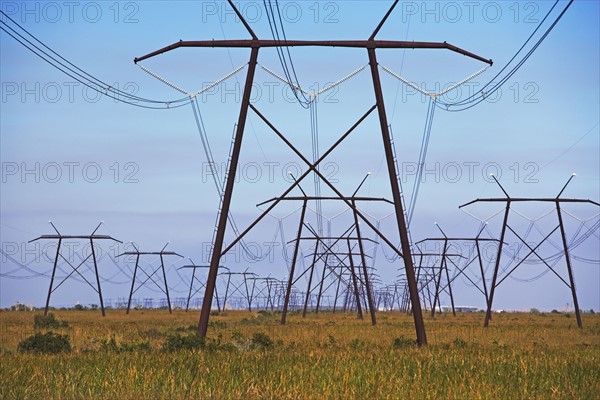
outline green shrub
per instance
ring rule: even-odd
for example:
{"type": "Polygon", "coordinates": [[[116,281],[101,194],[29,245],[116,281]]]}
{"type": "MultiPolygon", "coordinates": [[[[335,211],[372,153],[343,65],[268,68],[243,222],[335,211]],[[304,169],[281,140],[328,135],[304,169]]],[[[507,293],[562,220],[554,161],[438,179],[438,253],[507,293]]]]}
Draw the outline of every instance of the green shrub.
{"type": "Polygon", "coordinates": [[[393,347],[396,348],[412,347],[417,345],[417,341],[414,339],[409,339],[402,337],[398,337],[400,338],[395,338],[393,342],[393,347]]]}
{"type": "Polygon", "coordinates": [[[153,350],[149,342],[145,341],[144,342],[122,343],[119,346],[119,351],[122,352],[149,351],[153,350]]]}
{"type": "Polygon", "coordinates": [[[162,337],[164,335],[160,331],[155,328],[150,328],[142,332],[142,336],[145,336],[146,338],[155,339],[162,337]]]}
{"type": "Polygon", "coordinates": [[[118,343],[114,337],[109,338],[111,339],[105,340],[101,340],[100,344],[101,350],[105,351],[118,353],[127,352],[144,351],[148,351],[152,350],[150,343],[146,341],[137,343],[118,343]]]}
{"type": "Polygon", "coordinates": [[[50,313],[46,316],[42,315],[34,315],[34,329],[54,329],[65,328],[70,325],[65,321],[60,321],[56,319],[53,313],[50,313]]]}
{"type": "Polygon", "coordinates": [[[467,342],[464,340],[460,338],[456,338],[453,342],[454,346],[458,348],[463,348],[467,346],[467,342]]]}
{"type": "Polygon", "coordinates": [[[251,341],[251,343],[253,348],[266,349],[267,349],[273,346],[273,342],[271,338],[266,334],[262,332],[257,332],[253,334],[251,341]]]}
{"type": "Polygon", "coordinates": [[[168,336],[162,348],[163,350],[173,352],[171,351],[189,350],[202,349],[205,345],[205,341],[203,337],[196,333],[188,335],[182,335],[178,334],[168,336]]]}
{"type": "MultiPolygon", "coordinates": [[[[227,327],[227,323],[223,321],[220,321],[216,320],[214,321],[210,321],[209,323],[209,327],[212,328],[225,328],[227,327]]],[[[197,329],[197,326],[194,326],[194,329],[197,329]]]]}
{"type": "Polygon", "coordinates": [[[219,346],[220,351],[221,350],[227,352],[232,352],[238,350],[238,348],[235,344],[231,343],[225,343],[219,346]]]}
{"type": "MultiPolygon", "coordinates": [[[[198,329],[197,325],[193,324],[191,324],[187,326],[182,326],[175,328],[175,331],[178,332],[191,331],[195,331],[198,329]]],[[[209,325],[210,327],[210,323],[209,321],[209,325]]]]}
{"type": "Polygon", "coordinates": [[[238,342],[241,341],[245,341],[246,339],[242,333],[240,331],[234,330],[231,335],[231,337],[234,341],[238,342]]]}
{"type": "Polygon", "coordinates": [[[366,344],[364,341],[357,338],[355,338],[349,343],[349,347],[354,350],[357,350],[366,346],[366,344]]]}
{"type": "Polygon", "coordinates": [[[327,337],[326,347],[327,346],[335,346],[337,343],[335,337],[333,335],[329,334],[327,337]]]}
{"type": "Polygon", "coordinates": [[[25,353],[54,354],[71,351],[71,347],[68,336],[50,332],[44,333],[46,334],[37,333],[21,341],[18,345],[17,351],[25,353]]]}
{"type": "Polygon", "coordinates": [[[260,310],[259,312],[258,310],[258,315],[264,317],[270,317],[274,316],[274,313],[269,311],[264,310],[260,310]]]}

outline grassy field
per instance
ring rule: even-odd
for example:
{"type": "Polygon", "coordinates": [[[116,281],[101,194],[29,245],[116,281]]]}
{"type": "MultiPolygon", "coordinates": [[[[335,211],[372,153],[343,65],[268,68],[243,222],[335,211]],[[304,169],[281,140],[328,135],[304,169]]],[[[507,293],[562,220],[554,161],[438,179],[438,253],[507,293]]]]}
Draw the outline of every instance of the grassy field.
{"type": "Polygon", "coordinates": [[[600,315],[584,314],[584,330],[577,329],[575,318],[567,314],[495,314],[489,329],[482,328],[483,314],[439,315],[426,321],[429,346],[425,348],[414,347],[412,317],[397,313],[378,313],[378,326],[372,327],[368,320],[358,321],[355,314],[323,313],[302,319],[298,314],[290,315],[287,326],[280,326],[278,314],[228,311],[221,315],[212,317],[208,340],[201,344],[194,335],[198,312],[136,311],[127,316],[122,310],[110,310],[103,319],[98,311],[54,311],[56,318],[69,324],[52,331],[68,335],[73,351],[54,356],[17,352],[18,343],[34,333],[34,312],[0,311],[0,399],[255,399],[554,399],[600,399],[600,315]]]}

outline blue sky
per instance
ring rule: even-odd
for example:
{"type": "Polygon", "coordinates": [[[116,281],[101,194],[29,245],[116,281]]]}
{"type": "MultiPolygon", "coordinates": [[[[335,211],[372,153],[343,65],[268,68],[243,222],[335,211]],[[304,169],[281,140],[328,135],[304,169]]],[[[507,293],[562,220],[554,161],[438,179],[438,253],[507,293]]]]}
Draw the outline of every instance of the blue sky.
{"type": "MultiPolygon", "coordinates": [[[[190,106],[160,110],[138,108],[95,93],[44,62],[1,31],[1,146],[2,176],[0,200],[2,255],[0,289],[0,306],[7,307],[17,301],[39,305],[44,303],[49,278],[34,275],[6,257],[5,253],[38,273],[49,273],[54,248],[32,247],[25,242],[53,230],[46,222],[51,219],[63,234],[89,234],[101,220],[105,222],[98,232],[137,243],[143,251],[157,251],[170,241],[168,248],[205,264],[218,206],[218,198],[190,106]]],[[[576,1],[534,54],[494,96],[463,112],[449,112],[441,108],[435,112],[424,174],[411,227],[413,241],[439,234],[433,222],[438,222],[449,236],[475,236],[481,222],[458,209],[459,205],[480,197],[502,197],[502,192],[488,175],[494,172],[511,196],[554,197],[574,171],[577,175],[563,197],[599,200],[599,4],[595,1],[576,1]]],[[[144,72],[132,59],[180,40],[249,38],[245,30],[225,2],[6,2],[1,9],[36,37],[83,70],[124,91],[151,99],[172,100],[183,96],[144,72]]],[[[493,66],[464,86],[442,97],[449,102],[464,99],[494,77],[535,29],[554,2],[483,2],[400,2],[377,37],[384,40],[444,41],[495,61],[493,66]]],[[[238,225],[245,228],[259,213],[255,204],[280,194],[289,185],[287,172],[305,171],[307,167],[252,113],[247,124],[232,210],[238,225]]],[[[391,4],[387,1],[280,2],[288,39],[367,39],[391,4]]],[[[367,172],[373,172],[360,191],[361,195],[391,198],[377,119],[372,114],[321,168],[344,193],[351,194],[367,172]]],[[[380,69],[388,118],[392,126],[405,196],[411,194],[429,99],[380,69]]],[[[379,63],[429,92],[437,92],[484,68],[485,64],[445,50],[383,50],[378,53],[379,63]]],[[[141,63],[147,68],[190,92],[198,91],[247,62],[248,50],[196,49],[179,49],[141,63]]],[[[368,68],[318,98],[319,149],[322,153],[375,102],[368,68]]],[[[495,308],[524,309],[560,309],[572,303],[569,290],[552,272],[528,283],[548,269],[538,263],[525,263],[498,288],[495,308]]],[[[295,102],[288,87],[261,69],[257,70],[252,102],[311,159],[311,114],[295,102]]],[[[300,204],[290,202],[279,207],[247,237],[263,255],[274,249],[263,261],[253,262],[241,250],[224,261],[231,268],[284,278],[287,272],[279,226],[283,226],[286,241],[296,233],[300,204]]],[[[237,116],[246,69],[197,98],[215,159],[223,170],[237,116]]],[[[291,53],[301,86],[312,93],[368,64],[366,51],[358,49],[291,48],[291,53]]],[[[576,283],[582,309],[600,309],[600,274],[596,260],[600,260],[598,229],[573,251],[576,283]]],[[[527,240],[537,242],[557,225],[550,208],[540,204],[516,209],[510,220],[517,232],[525,233],[536,218],[527,240]]],[[[128,262],[113,263],[107,256],[101,262],[106,298],[126,297],[128,289],[128,262]]],[[[52,304],[95,303],[94,293],[80,282],[69,281],[54,294],[52,304]]],[[[570,207],[565,221],[569,235],[580,234],[597,221],[598,207],[570,207]]],[[[240,3],[241,11],[260,38],[272,38],[262,1],[240,3]]],[[[392,282],[402,264],[388,261],[381,247],[369,250],[383,282],[392,282]]],[[[335,234],[347,229],[350,216],[340,204],[328,203],[322,206],[335,234]]],[[[396,242],[390,207],[370,204],[364,208],[396,242]]],[[[459,278],[455,292],[457,303],[484,307],[482,295],[459,278]]],[[[167,263],[174,296],[184,296],[188,277],[174,270],[183,263],[175,258],[167,263]]],[[[281,66],[274,49],[263,49],[258,63],[282,75],[281,66]]],[[[481,218],[495,214],[502,206],[474,205],[467,211],[481,218]]],[[[561,240],[555,236],[540,252],[552,256],[561,240]]],[[[540,31],[544,31],[567,3],[560,1],[540,31]]],[[[499,234],[500,216],[489,219],[490,236],[499,234]]],[[[114,255],[126,247],[105,245],[105,253],[114,255]]],[[[556,264],[556,271],[565,278],[564,259],[556,264]]],[[[142,289],[140,297],[161,297],[153,291],[142,289]]],[[[301,185],[313,194],[312,180],[301,185]]],[[[73,248],[86,251],[80,243],[73,248]]]]}

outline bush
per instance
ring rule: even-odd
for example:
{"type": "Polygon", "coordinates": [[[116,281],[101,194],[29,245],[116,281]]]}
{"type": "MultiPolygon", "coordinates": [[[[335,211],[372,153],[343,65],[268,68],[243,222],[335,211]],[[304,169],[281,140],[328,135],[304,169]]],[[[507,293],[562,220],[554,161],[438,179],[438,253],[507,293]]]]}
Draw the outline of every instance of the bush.
{"type": "Polygon", "coordinates": [[[65,321],[60,321],[56,319],[53,313],[50,313],[46,316],[42,315],[34,315],[34,329],[54,329],[65,328],[70,325],[65,321]]]}
{"type": "Polygon", "coordinates": [[[395,338],[393,342],[393,346],[394,348],[398,348],[413,347],[417,345],[417,341],[414,339],[409,339],[402,337],[398,337],[400,338],[395,338]]]}
{"type": "Polygon", "coordinates": [[[335,337],[330,334],[329,334],[327,338],[327,342],[324,344],[327,346],[335,346],[337,343],[335,337]]]}
{"type": "Polygon", "coordinates": [[[48,332],[44,334],[38,333],[23,340],[18,345],[17,351],[25,353],[54,354],[71,351],[71,347],[68,336],[54,333],[52,332],[48,332]]]}
{"type": "Polygon", "coordinates": [[[149,342],[129,343],[117,343],[116,339],[113,337],[108,340],[101,340],[100,345],[102,350],[112,352],[119,353],[123,352],[146,351],[150,351],[152,348],[149,342]]]}
{"type": "Polygon", "coordinates": [[[145,338],[156,339],[160,337],[163,336],[163,333],[162,333],[158,330],[155,328],[151,328],[147,330],[143,332],[142,331],[142,336],[143,336],[147,337],[145,338]]]}
{"type": "Polygon", "coordinates": [[[274,316],[274,313],[269,311],[264,310],[260,310],[259,312],[258,310],[258,315],[265,317],[269,317],[274,316]]]}
{"type": "Polygon", "coordinates": [[[261,332],[256,332],[255,334],[254,332],[252,339],[251,338],[252,347],[262,349],[267,349],[273,346],[273,342],[271,338],[266,334],[261,332]]]}
{"type": "MultiPolygon", "coordinates": [[[[209,323],[209,327],[214,328],[225,328],[227,327],[227,323],[223,321],[216,320],[214,321],[210,321],[209,323]]],[[[197,326],[194,326],[194,329],[197,329],[197,326]]]]}
{"type": "MultiPolygon", "coordinates": [[[[191,332],[197,331],[198,327],[194,324],[191,324],[187,326],[182,326],[175,328],[175,331],[178,332],[193,331],[191,332]]],[[[210,327],[210,323],[209,321],[209,325],[210,327]]]]}
{"type": "Polygon", "coordinates": [[[355,339],[354,339],[349,343],[349,347],[354,350],[357,350],[361,348],[365,347],[366,343],[363,341],[357,338],[355,339]]]}
{"type": "Polygon", "coordinates": [[[235,331],[232,332],[231,337],[234,341],[238,342],[241,341],[245,341],[246,339],[240,331],[235,330],[235,331]]]}
{"type": "Polygon", "coordinates": [[[467,342],[464,340],[460,338],[456,338],[453,342],[454,346],[458,348],[463,348],[467,346],[467,342]]]}
{"type": "Polygon", "coordinates": [[[166,351],[194,350],[204,348],[205,344],[204,338],[196,333],[184,336],[179,334],[171,335],[167,337],[162,349],[166,351]]]}

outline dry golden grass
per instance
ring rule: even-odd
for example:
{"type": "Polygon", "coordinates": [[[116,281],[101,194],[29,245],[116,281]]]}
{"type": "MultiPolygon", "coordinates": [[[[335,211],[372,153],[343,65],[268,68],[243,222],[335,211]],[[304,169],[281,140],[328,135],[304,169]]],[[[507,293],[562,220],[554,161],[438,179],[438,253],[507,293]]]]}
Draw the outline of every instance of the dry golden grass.
{"type": "Polygon", "coordinates": [[[168,352],[161,349],[168,337],[177,334],[191,336],[198,317],[198,312],[134,311],[128,316],[121,310],[110,310],[103,319],[97,311],[55,311],[56,318],[69,322],[70,327],[56,330],[69,335],[73,349],[73,353],[57,355],[39,355],[21,354],[16,351],[19,341],[34,333],[32,312],[0,312],[0,399],[71,399],[88,398],[121,399],[137,398],[150,399],[250,399],[254,398],[331,399],[428,399],[593,399],[600,398],[600,316],[584,314],[584,329],[578,329],[574,317],[562,314],[495,314],[489,329],[482,328],[483,314],[440,315],[426,321],[429,344],[426,349],[410,345],[414,330],[411,316],[397,313],[379,313],[377,326],[371,326],[368,320],[359,321],[354,314],[324,313],[303,318],[294,314],[289,317],[287,326],[279,326],[279,315],[270,313],[228,312],[211,318],[210,339],[203,349],[168,352]],[[252,345],[252,338],[258,332],[266,334],[274,343],[266,348],[252,345]],[[106,345],[112,338],[118,347],[130,345],[130,351],[111,350],[106,345]],[[149,343],[151,350],[135,348],[139,343],[149,343]]]}

